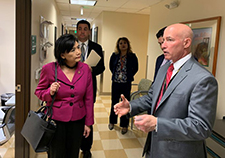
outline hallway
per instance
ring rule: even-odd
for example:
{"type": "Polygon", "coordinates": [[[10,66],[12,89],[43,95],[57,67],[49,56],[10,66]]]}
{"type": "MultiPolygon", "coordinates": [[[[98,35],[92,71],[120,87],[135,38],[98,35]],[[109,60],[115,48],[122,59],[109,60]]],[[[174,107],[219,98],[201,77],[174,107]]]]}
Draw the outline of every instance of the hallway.
{"type": "MultiPolygon", "coordinates": [[[[113,158],[117,157],[126,158],[141,158],[143,148],[147,134],[140,131],[135,128],[131,131],[129,127],[129,132],[124,135],[121,134],[119,125],[117,124],[114,129],[115,130],[110,131],[108,128],[108,119],[111,103],[111,96],[101,95],[96,97],[97,98],[94,109],[95,114],[94,135],[94,139],[92,148],[92,152],[93,158],[113,158]]],[[[10,141],[0,147],[0,154],[2,158],[13,158],[14,156],[14,137],[12,137],[10,141]]],[[[37,158],[47,158],[46,154],[44,153],[39,153],[38,155],[37,153],[37,158]]],[[[82,158],[82,156],[79,157],[82,158]]]]}

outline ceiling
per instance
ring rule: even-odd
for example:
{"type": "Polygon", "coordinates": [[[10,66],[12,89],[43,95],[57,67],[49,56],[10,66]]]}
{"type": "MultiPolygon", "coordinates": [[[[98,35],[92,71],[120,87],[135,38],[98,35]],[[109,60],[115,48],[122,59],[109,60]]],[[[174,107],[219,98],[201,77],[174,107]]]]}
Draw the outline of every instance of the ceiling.
{"type": "Polygon", "coordinates": [[[71,27],[77,23],[77,22],[76,18],[81,19],[85,19],[91,22],[102,12],[105,11],[124,12],[128,13],[149,14],[150,14],[150,6],[154,5],[164,0],[97,0],[97,2],[95,6],[83,6],[83,10],[83,15],[80,14],[81,8],[82,6],[78,5],[69,4],[69,0],[55,0],[62,16],[66,26],[71,27]]]}

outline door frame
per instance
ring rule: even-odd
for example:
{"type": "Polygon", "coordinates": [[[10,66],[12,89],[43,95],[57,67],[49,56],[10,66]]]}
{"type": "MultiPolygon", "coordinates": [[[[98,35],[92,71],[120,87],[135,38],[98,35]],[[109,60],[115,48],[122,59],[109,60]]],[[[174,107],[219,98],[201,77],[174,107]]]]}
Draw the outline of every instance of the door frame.
{"type": "Polygon", "coordinates": [[[16,6],[16,31],[16,44],[15,42],[16,48],[16,54],[15,52],[16,60],[16,86],[19,85],[21,86],[21,91],[15,91],[16,96],[16,100],[15,133],[15,158],[29,158],[29,145],[26,141],[22,136],[20,132],[30,109],[30,90],[31,68],[31,0],[15,0],[16,6]]]}

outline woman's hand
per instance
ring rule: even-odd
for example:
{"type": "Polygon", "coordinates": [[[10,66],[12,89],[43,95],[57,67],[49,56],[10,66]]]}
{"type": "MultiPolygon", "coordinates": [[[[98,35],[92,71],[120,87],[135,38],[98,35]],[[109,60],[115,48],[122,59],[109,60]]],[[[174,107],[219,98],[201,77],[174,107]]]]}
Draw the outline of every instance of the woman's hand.
{"type": "Polygon", "coordinates": [[[50,95],[54,95],[56,91],[57,92],[58,91],[60,86],[60,82],[53,82],[50,87],[50,95]]]}
{"type": "Polygon", "coordinates": [[[84,130],[83,137],[84,135],[86,139],[89,135],[91,130],[90,126],[85,125],[84,128],[84,130]]]}

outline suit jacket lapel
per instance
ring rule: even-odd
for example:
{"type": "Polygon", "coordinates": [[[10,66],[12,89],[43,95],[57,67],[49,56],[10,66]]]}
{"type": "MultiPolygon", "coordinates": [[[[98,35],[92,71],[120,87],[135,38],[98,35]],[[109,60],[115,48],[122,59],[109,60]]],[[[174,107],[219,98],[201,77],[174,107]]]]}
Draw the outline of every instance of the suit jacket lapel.
{"type": "Polygon", "coordinates": [[[84,73],[83,68],[82,70],[83,64],[80,62],[78,62],[78,64],[77,69],[73,78],[72,82],[73,86],[81,77],[84,73]]]}
{"type": "Polygon", "coordinates": [[[193,62],[194,59],[192,58],[190,59],[185,63],[184,64],[181,68],[180,70],[174,77],[171,81],[167,89],[162,97],[161,102],[159,104],[157,109],[156,108],[156,112],[157,110],[163,103],[170,95],[177,86],[186,78],[188,74],[187,72],[192,68],[193,62]]]}
{"type": "Polygon", "coordinates": [[[158,99],[161,89],[163,83],[165,78],[165,75],[170,64],[169,62],[167,63],[159,69],[159,72],[158,72],[154,82],[153,85],[154,88],[153,91],[154,94],[152,99],[153,101],[151,111],[152,115],[153,114],[156,104],[158,100],[158,99]]]}
{"type": "Polygon", "coordinates": [[[92,47],[92,41],[89,40],[88,43],[88,52],[87,57],[88,57],[90,53],[93,48],[92,47]]]}

